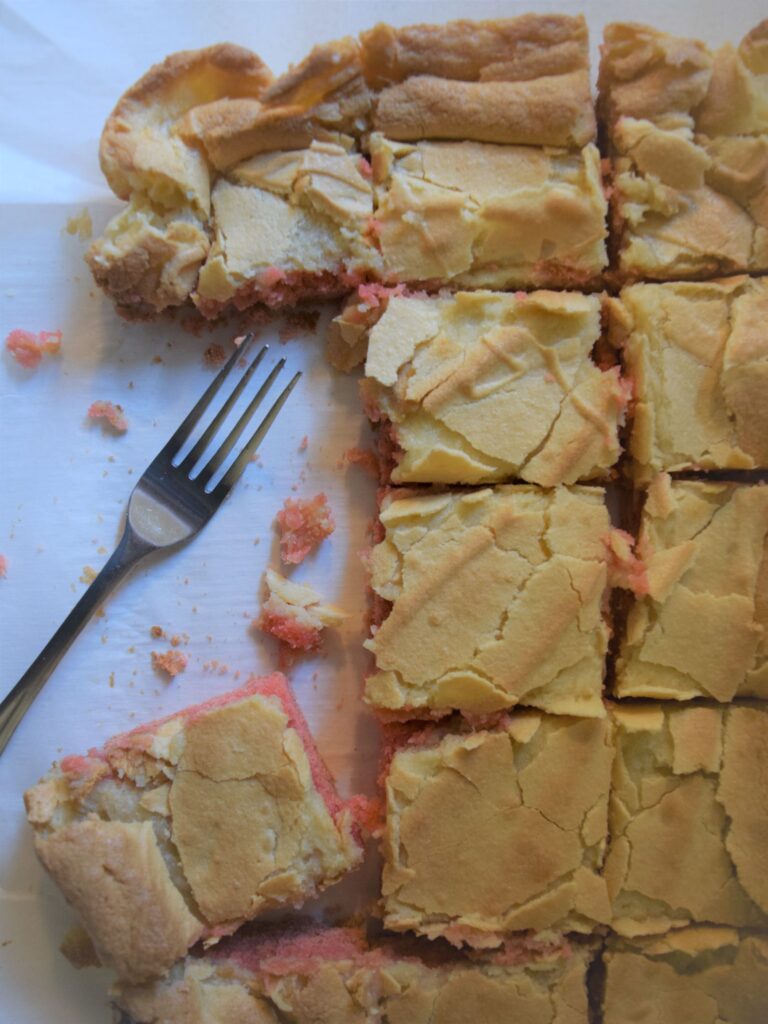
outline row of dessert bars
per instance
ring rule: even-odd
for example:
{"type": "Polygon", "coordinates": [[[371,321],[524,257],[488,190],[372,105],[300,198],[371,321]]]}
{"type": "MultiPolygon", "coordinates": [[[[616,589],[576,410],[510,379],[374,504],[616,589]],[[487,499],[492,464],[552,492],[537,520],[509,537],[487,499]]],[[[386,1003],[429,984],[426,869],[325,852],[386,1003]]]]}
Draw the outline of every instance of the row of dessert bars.
{"type": "Polygon", "coordinates": [[[672,280],[768,270],[767,20],[750,32],[737,48],[725,44],[718,51],[638,25],[615,24],[606,29],[596,118],[590,91],[587,27],[582,17],[528,15],[494,22],[459,22],[394,29],[385,25],[317,48],[277,80],[253,52],[227,44],[173,55],[126,91],[108,120],[101,141],[101,164],[112,190],[128,202],[87,256],[95,277],[127,315],[148,316],[191,300],[205,317],[263,302],[275,307],[298,299],[344,294],[360,283],[436,288],[599,288],[604,281],[672,280]]]}

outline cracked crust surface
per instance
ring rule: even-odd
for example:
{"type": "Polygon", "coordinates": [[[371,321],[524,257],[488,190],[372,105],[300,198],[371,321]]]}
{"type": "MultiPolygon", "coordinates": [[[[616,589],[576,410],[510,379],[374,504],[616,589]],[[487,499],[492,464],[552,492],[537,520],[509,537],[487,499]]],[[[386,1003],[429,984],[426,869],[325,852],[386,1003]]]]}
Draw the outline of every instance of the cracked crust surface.
{"type": "Polygon", "coordinates": [[[370,140],[376,198],[375,222],[386,278],[409,282],[443,282],[458,287],[485,287],[499,289],[525,285],[563,287],[589,286],[595,282],[606,263],[606,200],[602,189],[599,152],[591,144],[577,152],[521,146],[503,146],[472,142],[395,142],[375,133],[370,140]]]}
{"type": "Polygon", "coordinates": [[[611,792],[609,827],[611,841],[604,871],[613,907],[612,929],[621,935],[632,936],[665,932],[672,928],[698,923],[764,928],[768,925],[768,885],[763,865],[768,840],[768,711],[760,705],[676,708],[660,703],[613,707],[617,750],[611,792]]]}
{"type": "Polygon", "coordinates": [[[768,1016],[768,940],[766,936],[716,927],[690,927],[657,938],[628,940],[609,939],[606,957],[606,988],[603,1006],[604,1024],[625,1024],[629,1020],[659,1024],[761,1024],[768,1016]]]}
{"type": "Polygon", "coordinates": [[[634,414],[629,446],[634,462],[634,474],[645,483],[659,470],[768,468],[768,340],[764,326],[768,316],[768,280],[739,277],[728,280],[698,283],[641,284],[622,289],[620,303],[612,303],[614,326],[634,392],[634,414]]]}
{"type": "Polygon", "coordinates": [[[376,669],[366,682],[366,701],[380,710],[415,713],[456,709],[483,714],[522,703],[560,714],[603,716],[601,697],[607,630],[601,611],[607,581],[606,538],[611,528],[601,488],[562,487],[547,491],[519,484],[471,492],[401,496],[394,490],[385,501],[380,515],[385,537],[373,550],[371,586],[392,609],[366,645],[376,658],[376,669]]]}
{"type": "Polygon", "coordinates": [[[606,29],[599,83],[599,109],[610,141],[614,161],[612,207],[618,234],[618,269],[624,278],[674,279],[768,270],[768,19],[751,31],[736,49],[728,43],[713,54],[699,41],[673,37],[642,25],[614,24],[606,29]]]}
{"type": "Polygon", "coordinates": [[[626,400],[617,367],[602,373],[590,356],[600,337],[600,298],[570,293],[537,292],[518,296],[466,291],[451,297],[390,297],[378,320],[369,328],[364,388],[366,403],[374,416],[387,421],[399,450],[391,476],[393,484],[413,482],[477,484],[517,478],[546,487],[603,477],[619,456],[618,430],[626,400]]]}
{"type": "Polygon", "coordinates": [[[431,938],[443,936],[458,945],[498,946],[508,932],[525,929],[588,932],[610,918],[607,890],[600,873],[606,838],[607,803],[613,753],[611,727],[608,719],[575,719],[515,711],[497,730],[444,736],[437,742],[406,745],[395,751],[386,778],[386,824],[383,842],[384,866],[382,888],[385,926],[396,931],[411,930],[431,938]]]}
{"type": "Polygon", "coordinates": [[[236,1021],[240,1024],[273,1024],[288,1017],[293,1024],[362,1024],[379,1019],[398,1024],[453,1024],[466,1020],[482,1020],[483,1024],[507,1024],[512,1012],[516,1024],[579,1024],[587,1018],[586,970],[590,952],[577,947],[539,959],[531,955],[516,957],[515,962],[469,960],[456,957],[427,965],[414,956],[398,958],[396,950],[360,947],[357,951],[335,950],[339,929],[319,932],[318,937],[332,948],[314,955],[293,953],[289,939],[283,956],[253,956],[246,940],[228,949],[227,956],[187,961],[175,968],[168,979],[143,986],[119,985],[113,992],[119,1005],[138,1024],[180,1024],[189,1020],[199,1024],[218,1024],[236,1021]]]}
{"type": "Polygon", "coordinates": [[[396,140],[454,138],[497,143],[580,147],[594,140],[596,129],[590,92],[587,25],[583,17],[525,15],[492,21],[455,21],[440,25],[415,25],[400,29],[381,24],[361,34],[362,58],[368,80],[378,90],[373,115],[373,128],[396,140]]]}
{"type": "Polygon", "coordinates": [[[371,181],[362,174],[360,156],[335,143],[313,142],[307,149],[261,153],[232,168],[227,177],[218,179],[212,194],[214,238],[208,258],[201,270],[193,299],[204,315],[214,315],[231,302],[240,307],[260,300],[268,302],[290,278],[305,277],[311,293],[311,280],[333,275],[337,292],[345,290],[345,283],[367,274],[378,255],[363,232],[374,211],[371,181]]]}
{"type": "Polygon", "coordinates": [[[302,903],[358,864],[361,854],[349,811],[339,802],[320,768],[316,752],[305,747],[306,728],[281,676],[253,681],[240,691],[114,740],[86,758],[68,758],[25,796],[29,819],[35,830],[35,847],[46,868],[81,917],[102,962],[132,981],[162,973],[199,938],[234,931],[242,922],[276,906],[302,903]]]}
{"type": "Polygon", "coordinates": [[[650,697],[678,700],[705,697],[727,703],[736,697],[768,698],[768,486],[674,481],[662,473],[651,485],[642,516],[639,550],[647,572],[648,594],[639,598],[629,612],[626,632],[617,666],[616,694],[621,697],[650,697]]]}

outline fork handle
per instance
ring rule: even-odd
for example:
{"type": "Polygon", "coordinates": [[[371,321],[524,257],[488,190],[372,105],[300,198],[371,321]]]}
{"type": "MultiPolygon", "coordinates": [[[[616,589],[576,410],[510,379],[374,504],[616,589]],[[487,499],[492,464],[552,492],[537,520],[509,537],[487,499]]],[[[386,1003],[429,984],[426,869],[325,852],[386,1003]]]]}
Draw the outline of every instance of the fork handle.
{"type": "Polygon", "coordinates": [[[104,566],[45,647],[0,705],[0,754],[2,753],[18,725],[59,662],[97,608],[114,588],[142,557],[151,551],[152,547],[139,539],[130,527],[127,526],[117,547],[104,566]]]}

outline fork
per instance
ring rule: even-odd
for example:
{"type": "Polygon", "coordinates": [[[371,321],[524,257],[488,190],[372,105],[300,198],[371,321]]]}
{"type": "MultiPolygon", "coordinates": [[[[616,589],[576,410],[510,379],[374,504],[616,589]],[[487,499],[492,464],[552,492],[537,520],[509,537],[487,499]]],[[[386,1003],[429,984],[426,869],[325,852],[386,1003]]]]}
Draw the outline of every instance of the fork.
{"type": "Polygon", "coordinates": [[[207,524],[240,477],[300,378],[302,372],[297,372],[275,401],[243,448],[214,486],[212,482],[222,468],[285,364],[284,358],[279,360],[221,445],[200,470],[195,471],[198,463],[266,355],[269,345],[264,345],[252,360],[208,426],[183,459],[179,458],[194,429],[224,382],[252,345],[255,336],[248,333],[186,418],[139,479],[130,496],[122,536],[114,552],[46,646],[0,705],[0,754],[4,750],[21,720],[61,659],[98,606],[137,563],[153,551],[174,547],[192,538],[207,524]]]}

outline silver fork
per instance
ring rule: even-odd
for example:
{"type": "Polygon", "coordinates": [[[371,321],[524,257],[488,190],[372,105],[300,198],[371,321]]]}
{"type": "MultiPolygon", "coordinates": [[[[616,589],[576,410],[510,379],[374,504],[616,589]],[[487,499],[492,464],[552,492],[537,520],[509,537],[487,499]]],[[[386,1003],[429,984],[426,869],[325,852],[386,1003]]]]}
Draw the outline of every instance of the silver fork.
{"type": "Polygon", "coordinates": [[[194,537],[212,517],[239,478],[301,376],[298,371],[275,401],[243,448],[214,487],[209,485],[222,468],[285,364],[284,358],[279,360],[219,448],[198,472],[193,471],[266,354],[268,346],[264,345],[253,359],[207,428],[182,460],[176,461],[193,430],[230,373],[252,345],[255,336],[249,334],[232,355],[190,413],[140,478],[130,496],[123,534],[114,552],[46,646],[0,705],[0,754],[4,750],[20,721],[65,653],[98,606],[135,565],[152,551],[174,547],[194,537]]]}

